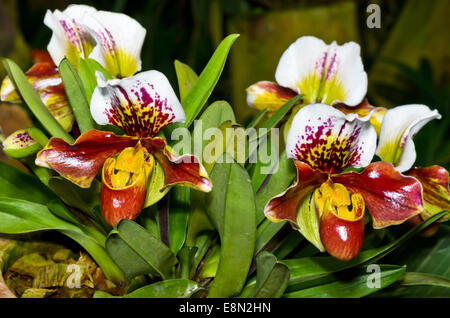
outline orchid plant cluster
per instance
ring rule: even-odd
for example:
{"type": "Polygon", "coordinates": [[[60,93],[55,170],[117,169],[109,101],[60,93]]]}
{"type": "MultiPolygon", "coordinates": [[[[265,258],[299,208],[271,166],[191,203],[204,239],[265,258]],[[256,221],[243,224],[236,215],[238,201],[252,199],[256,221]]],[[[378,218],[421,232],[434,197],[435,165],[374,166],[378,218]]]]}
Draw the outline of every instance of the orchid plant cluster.
{"type": "MultiPolygon", "coordinates": [[[[261,111],[258,121],[264,117],[274,126],[282,124],[285,147],[280,159],[295,167],[296,179],[283,193],[274,190],[258,212],[256,184],[260,190],[266,183],[257,184],[257,174],[244,163],[220,163],[204,165],[202,159],[188,153],[176,154],[170,135],[172,126],[188,128],[203,108],[220,75],[229,50],[237,36],[228,36],[220,45],[199,77],[186,64],[176,63],[181,103],[165,74],[155,70],[142,71],[140,55],[146,31],[137,21],[123,14],[103,11],[84,5],[71,5],[63,11],[47,12],[43,23],[53,31],[46,53],[35,57],[35,64],[24,74],[11,60],[4,62],[9,74],[3,81],[0,92],[1,102],[26,103],[39,125],[20,130],[3,139],[3,149],[7,155],[24,163],[40,182],[35,191],[45,193],[35,198],[25,193],[4,190],[0,197],[0,233],[17,234],[52,229],[58,230],[80,243],[101,267],[107,278],[116,284],[127,284],[138,275],[147,275],[153,280],[139,295],[146,295],[166,281],[169,298],[182,290],[185,297],[207,293],[209,297],[281,297],[290,283],[289,273],[294,262],[278,260],[264,247],[276,239],[276,232],[258,247],[271,225],[284,220],[320,251],[342,261],[355,260],[363,245],[364,232],[370,216],[373,229],[381,229],[406,222],[418,224],[417,229],[450,219],[450,197],[448,172],[441,166],[414,167],[416,156],[413,137],[429,121],[442,118],[439,113],[425,105],[404,105],[389,109],[371,106],[366,99],[368,79],[361,60],[359,45],[351,41],[343,45],[329,44],[311,36],[300,37],[282,55],[275,74],[276,82],[262,81],[247,88],[247,104],[261,111]],[[272,268],[269,275],[282,275],[272,293],[267,294],[264,266],[272,268]],[[84,213],[90,221],[83,222],[72,211],[84,213]],[[249,279],[256,260],[256,280],[249,279]],[[164,208],[169,211],[169,225],[164,220],[164,208]],[[92,205],[82,202],[87,195],[92,205]],[[260,220],[258,214],[264,214],[267,220],[260,220]],[[283,112],[288,103],[291,111],[283,112]],[[145,219],[152,212],[153,218],[145,219]]],[[[236,125],[232,108],[224,102],[215,102],[204,111],[199,120],[218,123],[216,128],[236,125]]],[[[291,297],[302,295],[291,289],[291,297]]],[[[283,181],[292,181],[287,174],[283,181]]]]}
{"type": "MultiPolygon", "coordinates": [[[[441,166],[413,168],[416,157],[413,137],[429,121],[442,118],[437,110],[432,110],[426,105],[404,105],[389,109],[369,105],[366,98],[368,79],[362,63],[359,44],[352,42],[339,46],[334,42],[329,45],[314,37],[304,36],[295,41],[282,55],[275,74],[277,83],[265,81],[256,83],[247,89],[247,102],[257,109],[267,108],[273,112],[285,102],[297,94],[305,94],[301,104],[296,107],[286,125],[286,155],[295,162],[297,173],[296,180],[286,191],[271,199],[265,207],[265,216],[274,221],[287,220],[321,251],[325,251],[342,260],[350,260],[357,256],[363,243],[366,207],[371,216],[373,228],[378,229],[402,223],[412,218],[426,219],[435,214],[450,209],[449,173],[441,166]],[[379,157],[380,161],[373,161],[375,154],[379,157]]],[[[438,221],[447,221],[450,217],[448,213],[438,221]]]]}

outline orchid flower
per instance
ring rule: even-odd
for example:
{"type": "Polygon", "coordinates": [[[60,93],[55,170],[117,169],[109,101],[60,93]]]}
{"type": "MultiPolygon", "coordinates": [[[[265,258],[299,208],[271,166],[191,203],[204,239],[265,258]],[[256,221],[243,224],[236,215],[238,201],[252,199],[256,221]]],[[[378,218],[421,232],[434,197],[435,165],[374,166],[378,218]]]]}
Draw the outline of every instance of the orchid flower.
{"type": "MultiPolygon", "coordinates": [[[[260,110],[267,108],[269,113],[273,113],[290,99],[298,94],[304,95],[301,105],[297,106],[297,110],[302,106],[317,103],[332,105],[339,104],[347,106],[360,115],[366,114],[367,109],[370,108],[369,112],[375,108],[366,102],[360,107],[355,107],[362,103],[367,91],[367,75],[364,69],[360,53],[360,46],[354,42],[350,42],[338,46],[335,41],[328,45],[324,41],[312,36],[303,36],[290,45],[282,55],[278,64],[275,75],[276,83],[267,81],[260,81],[247,88],[247,101],[248,105],[260,110]]],[[[378,113],[384,108],[380,108],[371,119],[376,128],[378,124],[378,113]]],[[[295,115],[296,109],[292,114],[295,115]]]]}
{"type": "MultiPolygon", "coordinates": [[[[25,75],[33,88],[39,95],[44,104],[59,123],[66,131],[71,131],[75,119],[67,98],[62,81],[57,68],[55,66],[45,62],[41,62],[33,65],[25,74],[25,75]]],[[[7,76],[3,81],[0,90],[0,99],[2,102],[21,103],[22,99],[16,89],[11,79],[7,76]]]]}
{"type": "Polygon", "coordinates": [[[355,114],[346,114],[330,106],[322,104],[314,104],[303,107],[295,116],[287,137],[286,152],[288,157],[294,160],[297,172],[296,180],[287,190],[271,199],[265,207],[265,215],[273,221],[288,220],[296,228],[312,243],[322,251],[326,250],[333,256],[342,260],[350,260],[358,254],[363,242],[364,232],[364,216],[366,207],[370,214],[374,228],[378,229],[401,223],[423,211],[422,188],[420,184],[415,178],[403,175],[394,169],[392,164],[384,162],[371,162],[376,150],[377,133],[369,122],[371,114],[361,118],[355,114]],[[344,170],[351,168],[366,168],[360,173],[344,170]]]}
{"type": "MultiPolygon", "coordinates": [[[[437,110],[432,110],[426,105],[408,105],[398,106],[387,111],[383,118],[378,147],[376,153],[382,160],[393,163],[397,170],[407,175],[412,176],[420,181],[423,188],[424,212],[420,214],[421,219],[425,219],[444,210],[450,211],[449,173],[446,169],[438,165],[422,168],[412,168],[417,156],[414,143],[413,138],[425,124],[434,119],[440,119],[441,117],[437,110]]],[[[450,213],[440,219],[439,222],[443,222],[450,219],[450,213]]]]}
{"type": "Polygon", "coordinates": [[[102,11],[98,11],[92,7],[84,5],[71,5],[63,11],[56,10],[53,12],[47,11],[43,22],[54,32],[47,49],[57,66],[65,56],[74,67],[78,66],[80,58],[86,59],[91,58],[103,65],[112,76],[121,78],[130,76],[141,70],[141,64],[140,55],[146,31],[138,22],[125,14],[102,11]]]}
{"type": "Polygon", "coordinates": [[[159,71],[146,71],[131,77],[106,81],[101,73],[97,72],[98,85],[93,94],[90,106],[91,113],[95,121],[101,125],[111,124],[120,128],[125,132],[125,136],[118,136],[113,133],[92,129],[82,134],[72,145],[59,138],[52,138],[44,148],[37,154],[36,165],[55,169],[60,175],[81,187],[88,188],[102,167],[101,207],[105,220],[113,226],[123,219],[136,219],[144,205],[150,178],[154,175],[156,165],[160,165],[164,172],[164,185],[161,191],[172,185],[179,184],[190,186],[202,191],[210,191],[212,187],[211,182],[205,170],[195,157],[191,155],[176,156],[167,146],[165,140],[157,135],[163,128],[172,123],[185,121],[185,114],[167,78],[159,71]]]}

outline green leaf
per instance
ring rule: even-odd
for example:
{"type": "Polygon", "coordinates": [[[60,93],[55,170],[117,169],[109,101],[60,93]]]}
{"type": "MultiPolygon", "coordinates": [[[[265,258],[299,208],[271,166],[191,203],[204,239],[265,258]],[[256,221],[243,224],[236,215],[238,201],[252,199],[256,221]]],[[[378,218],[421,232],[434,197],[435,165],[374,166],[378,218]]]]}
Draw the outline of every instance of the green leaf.
{"type": "Polygon", "coordinates": [[[261,128],[265,128],[270,129],[276,127],[285,116],[292,108],[304,95],[300,94],[301,95],[297,95],[292,98],[281,107],[271,116],[268,119],[261,127],[261,128]]]}
{"type": "Polygon", "coordinates": [[[180,186],[176,186],[170,191],[169,202],[169,236],[170,248],[175,255],[176,255],[183,245],[186,239],[188,220],[189,216],[190,196],[190,189],[186,187],[180,186]]]}
{"type": "Polygon", "coordinates": [[[100,227],[106,229],[110,228],[99,214],[97,214],[94,208],[100,204],[100,188],[101,184],[95,179],[90,188],[85,189],[77,186],[71,182],[61,177],[51,177],[48,183],[48,185],[59,197],[63,202],[70,206],[78,209],[85,213],[88,216],[100,227]]]}
{"type": "Polygon", "coordinates": [[[232,45],[239,35],[237,34],[231,34],[222,41],[216,50],[191,90],[182,103],[183,108],[186,114],[186,121],[183,127],[189,127],[197,116],[207,101],[214,88],[218,81],[224,67],[227,56],[232,45]]]}
{"type": "Polygon", "coordinates": [[[379,288],[369,284],[372,275],[375,275],[364,265],[358,272],[356,276],[354,276],[350,279],[339,279],[333,282],[309,288],[286,294],[282,297],[293,298],[357,298],[366,296],[390,285],[400,279],[405,272],[407,266],[384,265],[380,265],[380,284],[379,288]]]}
{"type": "MultiPolygon", "coordinates": [[[[296,104],[304,95],[297,95],[292,98],[276,111],[261,127],[267,129],[267,132],[259,135],[254,134],[253,138],[257,138],[261,140],[261,138],[268,134],[271,128],[276,127],[285,116],[296,104]]],[[[256,150],[257,152],[257,147],[259,144],[259,142],[253,142],[250,139],[249,143],[251,146],[249,149],[248,158],[252,157],[256,150]]]]}
{"type": "Polygon", "coordinates": [[[179,262],[180,262],[180,268],[178,277],[184,279],[189,279],[190,277],[190,273],[192,269],[194,263],[195,255],[199,248],[195,247],[184,246],[184,247],[180,249],[179,253],[177,254],[179,262]]]}
{"type": "Polygon", "coordinates": [[[290,273],[288,267],[283,264],[279,263],[274,255],[268,252],[262,252],[256,257],[257,267],[256,285],[250,297],[253,298],[278,298],[282,296],[286,288],[289,281],[289,277],[290,273]]]}
{"type": "Polygon", "coordinates": [[[0,162],[0,194],[12,198],[21,199],[37,203],[46,204],[51,200],[56,199],[56,196],[42,183],[34,176],[2,162],[0,162]]]}
{"type": "Polygon", "coordinates": [[[251,122],[248,124],[247,129],[256,127],[260,122],[263,118],[267,112],[268,110],[268,108],[265,108],[265,109],[259,112],[257,116],[253,118],[251,122]]]}
{"type": "Polygon", "coordinates": [[[28,81],[24,73],[16,63],[9,59],[4,59],[3,63],[13,83],[28,107],[47,131],[53,136],[62,138],[67,142],[73,142],[73,138],[66,132],[51,114],[31,85],[28,81]]]}
{"type": "Polygon", "coordinates": [[[202,289],[196,282],[185,279],[173,279],[159,282],[143,287],[125,296],[128,298],[188,298],[198,291],[202,289]]]}
{"type": "Polygon", "coordinates": [[[173,273],[174,267],[178,262],[175,256],[167,246],[153,236],[142,227],[136,223],[125,219],[120,221],[115,230],[109,236],[106,242],[106,247],[110,255],[123,270],[129,279],[135,276],[155,272],[164,279],[168,279],[173,277],[173,273]],[[140,264],[131,268],[125,267],[135,262],[140,264]],[[123,242],[118,241],[119,238],[123,242]],[[136,267],[140,270],[135,270],[136,267]]]}
{"type": "Polygon", "coordinates": [[[205,234],[201,232],[215,230],[209,219],[206,213],[205,208],[205,193],[195,190],[191,190],[191,199],[190,214],[188,222],[188,230],[187,234],[186,243],[189,246],[197,246],[196,243],[198,236],[205,234]]]}
{"type": "Polygon", "coordinates": [[[181,102],[183,102],[185,98],[189,93],[195,84],[198,78],[198,76],[188,65],[181,62],[176,59],[174,63],[175,67],[179,89],[181,102]]]}
{"type": "Polygon", "coordinates": [[[426,220],[426,221],[412,229],[396,240],[386,245],[381,247],[360,252],[357,257],[349,261],[341,261],[330,256],[322,256],[283,260],[281,262],[289,267],[291,274],[289,285],[287,291],[297,290],[301,288],[310,281],[328,276],[333,273],[354,267],[360,265],[373,263],[374,262],[385,256],[397,248],[426,227],[443,216],[447,212],[442,212],[426,220]]]}
{"type": "Polygon", "coordinates": [[[11,234],[19,234],[47,230],[57,230],[79,243],[94,259],[99,265],[108,278],[116,283],[120,283],[124,281],[124,277],[121,271],[108,255],[105,249],[79,227],[55,216],[47,207],[43,205],[22,200],[0,197],[0,233],[11,234]]]}
{"type": "Polygon", "coordinates": [[[95,72],[100,71],[104,75],[106,80],[112,79],[112,77],[106,70],[103,66],[96,61],[92,59],[80,59],[78,67],[78,74],[83,84],[83,85],[88,103],[90,102],[92,95],[94,91],[97,86],[97,80],[95,72]]]}
{"type": "Polygon", "coordinates": [[[434,286],[450,288],[450,279],[442,276],[429,274],[425,273],[411,272],[406,272],[401,282],[401,286],[434,286]]]}
{"type": "Polygon", "coordinates": [[[55,215],[60,218],[66,221],[78,226],[82,226],[82,223],[68,211],[62,203],[58,200],[53,200],[47,204],[48,209],[55,215]]]}
{"type": "Polygon", "coordinates": [[[275,250],[273,250],[274,255],[280,260],[285,258],[286,257],[293,251],[303,242],[304,238],[298,231],[292,230],[291,231],[275,250]]]}
{"type": "Polygon", "coordinates": [[[256,168],[252,178],[252,186],[256,194],[255,196],[256,210],[257,223],[260,223],[264,218],[264,207],[270,199],[286,190],[292,183],[296,175],[295,167],[292,160],[288,159],[284,151],[280,156],[278,161],[274,163],[272,169],[273,173],[264,175],[260,169],[256,168]]]}
{"type": "Polygon", "coordinates": [[[105,243],[106,249],[111,257],[118,266],[123,271],[126,278],[130,280],[137,276],[142,275],[157,275],[157,272],[135,251],[123,240],[117,235],[112,232],[105,243]]]}
{"type": "Polygon", "coordinates": [[[255,254],[265,247],[276,234],[281,231],[284,226],[286,225],[286,221],[277,222],[273,222],[267,219],[265,219],[258,227],[257,229],[255,247],[255,254]]]}
{"type": "MultiPolygon", "coordinates": [[[[208,162],[205,162],[205,154],[206,146],[212,143],[218,143],[222,141],[222,144],[226,144],[226,140],[216,140],[212,137],[206,140],[204,138],[207,131],[213,128],[218,128],[216,129],[225,128],[232,127],[232,124],[236,122],[235,116],[232,108],[226,101],[217,101],[207,107],[207,108],[196,123],[193,132],[193,144],[194,154],[201,159],[208,173],[210,173],[214,163],[212,159],[208,157],[208,162]],[[225,123],[230,123],[224,127],[225,123]]],[[[215,153],[215,157],[220,157],[221,153],[215,153]]],[[[224,133],[225,131],[220,130],[224,133]]]]}
{"type": "Polygon", "coordinates": [[[82,82],[75,69],[65,57],[61,62],[59,66],[59,72],[63,82],[67,97],[69,101],[78,125],[82,133],[94,128],[95,124],[90,112],[90,108],[89,105],[82,82]]]}
{"type": "MultiPolygon", "coordinates": [[[[433,276],[435,275],[444,279],[450,279],[450,269],[448,260],[450,256],[450,226],[444,223],[439,225],[439,229],[437,233],[431,237],[425,237],[417,236],[413,239],[409,241],[396,252],[391,254],[382,261],[394,264],[406,265],[409,272],[415,272],[418,276],[420,274],[433,276]]],[[[401,297],[450,297],[450,288],[445,288],[440,285],[427,284],[427,286],[416,286],[412,284],[404,284],[402,282],[393,286],[373,296],[380,297],[384,296],[401,297]]]]}
{"type": "MultiPolygon", "coordinates": [[[[140,288],[128,294],[124,295],[123,298],[189,298],[194,294],[203,289],[196,282],[185,279],[173,279],[169,280],[166,280],[151,284],[140,288]]],[[[122,297],[115,297],[107,293],[103,292],[96,292],[93,298],[122,298],[122,297]]]]}
{"type": "Polygon", "coordinates": [[[203,280],[209,278],[213,278],[216,276],[220,260],[220,255],[221,249],[219,245],[216,245],[214,243],[206,256],[204,260],[202,260],[202,265],[200,266],[200,270],[197,277],[197,280],[203,280]]]}
{"type": "Polygon", "coordinates": [[[0,233],[11,234],[20,234],[53,229],[58,230],[65,229],[67,224],[55,216],[48,210],[46,206],[26,201],[4,197],[0,197],[0,233]]]}
{"type": "Polygon", "coordinates": [[[219,266],[215,278],[212,282],[208,297],[228,297],[239,294],[246,280],[251,263],[254,249],[256,229],[255,220],[255,208],[253,192],[247,171],[238,164],[234,162],[232,163],[217,163],[214,167],[211,173],[211,179],[214,185],[213,189],[206,197],[206,202],[207,212],[212,222],[219,232],[221,240],[221,250],[219,266]]]}

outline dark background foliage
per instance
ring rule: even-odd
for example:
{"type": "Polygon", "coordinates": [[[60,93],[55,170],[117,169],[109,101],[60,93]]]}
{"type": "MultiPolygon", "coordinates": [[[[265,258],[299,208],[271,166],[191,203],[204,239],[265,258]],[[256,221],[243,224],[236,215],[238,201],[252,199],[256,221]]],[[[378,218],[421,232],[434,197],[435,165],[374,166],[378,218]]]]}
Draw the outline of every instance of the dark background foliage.
{"type": "Polygon", "coordinates": [[[46,9],[63,9],[71,3],[80,3],[94,6],[99,9],[122,12],[138,20],[148,31],[142,54],[143,69],[158,69],[166,74],[174,86],[176,82],[173,60],[177,59],[190,65],[199,73],[204,67],[216,46],[227,33],[241,33],[233,49],[224,73],[214,93],[214,98],[228,100],[234,108],[241,123],[248,122],[255,112],[245,104],[245,88],[259,80],[273,80],[276,67],[281,54],[295,39],[303,35],[310,34],[323,38],[327,43],[336,40],[339,44],[352,40],[361,44],[365,68],[369,75],[368,100],[375,105],[389,107],[411,103],[423,103],[438,110],[443,116],[442,120],[429,123],[415,138],[418,154],[417,165],[440,164],[450,168],[450,143],[448,139],[450,130],[449,97],[450,57],[447,31],[449,27],[447,18],[450,13],[450,3],[445,0],[424,1],[418,0],[341,1],[321,0],[161,0],[146,1],[140,0],[60,1],[40,0],[0,0],[0,55],[13,57],[25,68],[30,64],[28,48],[45,49],[51,35],[50,30],[42,24],[46,9]],[[371,29],[367,27],[367,6],[372,3],[379,4],[381,9],[381,28],[371,29]]]}

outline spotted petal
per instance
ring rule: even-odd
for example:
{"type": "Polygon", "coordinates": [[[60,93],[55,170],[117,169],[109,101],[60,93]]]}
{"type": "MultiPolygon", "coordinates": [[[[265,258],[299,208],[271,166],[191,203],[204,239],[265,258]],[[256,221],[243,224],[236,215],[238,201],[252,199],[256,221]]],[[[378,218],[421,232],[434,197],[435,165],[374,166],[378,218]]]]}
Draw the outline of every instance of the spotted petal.
{"type": "Polygon", "coordinates": [[[292,98],[296,96],[296,92],[290,89],[280,86],[274,82],[266,81],[261,81],[254,84],[247,88],[247,104],[259,110],[263,110],[268,108],[268,114],[272,113],[276,111],[287,102],[292,98]]]}
{"type": "Polygon", "coordinates": [[[122,129],[126,134],[131,136],[152,137],[156,136],[161,129],[170,124],[176,122],[184,122],[186,118],[183,109],[168,80],[165,75],[157,71],[152,70],[140,73],[134,76],[120,80],[116,79],[105,82],[103,75],[99,72],[97,72],[98,85],[93,93],[90,106],[92,116],[97,123],[101,125],[112,124],[122,129]]]}
{"type": "MultiPolygon", "coordinates": [[[[405,174],[415,177],[422,185],[423,189],[424,211],[420,216],[424,219],[428,218],[433,215],[445,210],[450,211],[450,201],[449,178],[449,174],[447,170],[440,166],[435,165],[430,167],[420,168],[415,168],[410,170],[405,174]]],[[[443,222],[450,219],[450,212],[438,221],[443,222]]]]}
{"type": "Polygon", "coordinates": [[[52,138],[43,150],[38,153],[36,160],[36,165],[49,168],[56,170],[60,175],[81,187],[86,188],[90,186],[93,180],[107,159],[117,154],[125,148],[134,146],[139,141],[135,138],[126,136],[117,136],[112,133],[99,131],[92,129],[83,134],[72,145],[59,138],[52,138]]]}
{"type": "Polygon", "coordinates": [[[376,153],[382,160],[393,163],[397,170],[401,172],[409,170],[413,165],[416,159],[416,153],[413,138],[415,135],[425,124],[434,119],[440,119],[441,117],[437,110],[430,110],[427,106],[423,105],[411,104],[413,105],[405,105],[396,107],[387,111],[384,116],[381,128],[378,146],[376,153]]]}
{"type": "Polygon", "coordinates": [[[94,39],[90,36],[85,27],[82,26],[81,22],[84,17],[91,13],[96,12],[96,9],[92,7],[84,5],[71,5],[63,11],[55,10],[54,12],[48,11],[47,12],[44,19],[44,24],[50,28],[53,32],[51,39],[47,47],[47,49],[56,65],[58,65],[64,57],[67,57],[71,64],[77,67],[79,63],[80,58],[88,58],[95,44],[94,39]]]}
{"type": "Polygon", "coordinates": [[[366,94],[367,88],[367,75],[364,70],[360,54],[360,46],[352,41],[340,46],[334,42],[329,45],[325,44],[322,40],[311,36],[303,36],[296,40],[283,54],[279,62],[275,75],[277,83],[282,86],[287,87],[295,91],[299,94],[305,94],[305,103],[322,103],[331,105],[338,102],[342,102],[349,106],[354,106],[359,104],[363,99],[366,94]]]}
{"type": "MultiPolygon", "coordinates": [[[[46,63],[37,63],[30,68],[25,74],[32,87],[39,95],[44,104],[46,105],[50,112],[66,131],[71,131],[75,119],[67,98],[62,81],[57,68],[53,65],[46,63]]],[[[16,90],[14,85],[9,77],[6,77],[3,82],[0,91],[1,101],[16,103],[22,102],[21,98],[16,90]]]]}
{"type": "Polygon", "coordinates": [[[346,188],[355,193],[359,193],[363,196],[365,204],[371,216],[374,228],[378,229],[386,227],[391,225],[400,224],[412,217],[419,214],[423,211],[422,192],[422,186],[415,178],[403,175],[394,169],[392,164],[385,162],[376,162],[371,164],[360,174],[352,172],[332,176],[333,182],[343,184],[346,188]]]}
{"type": "Polygon", "coordinates": [[[96,41],[96,45],[89,56],[103,65],[112,76],[121,78],[131,76],[141,70],[141,61],[140,56],[142,47],[146,33],[146,30],[134,19],[124,14],[104,11],[97,11],[87,13],[80,22],[88,30],[90,34],[96,41]]]}
{"type": "Polygon", "coordinates": [[[295,115],[287,137],[286,152],[289,158],[293,158],[309,164],[313,169],[317,169],[329,173],[338,173],[351,166],[356,167],[366,167],[371,161],[375,151],[377,134],[369,121],[370,115],[360,119],[356,114],[350,114],[346,115],[333,107],[321,104],[313,104],[304,107],[295,115]]]}

